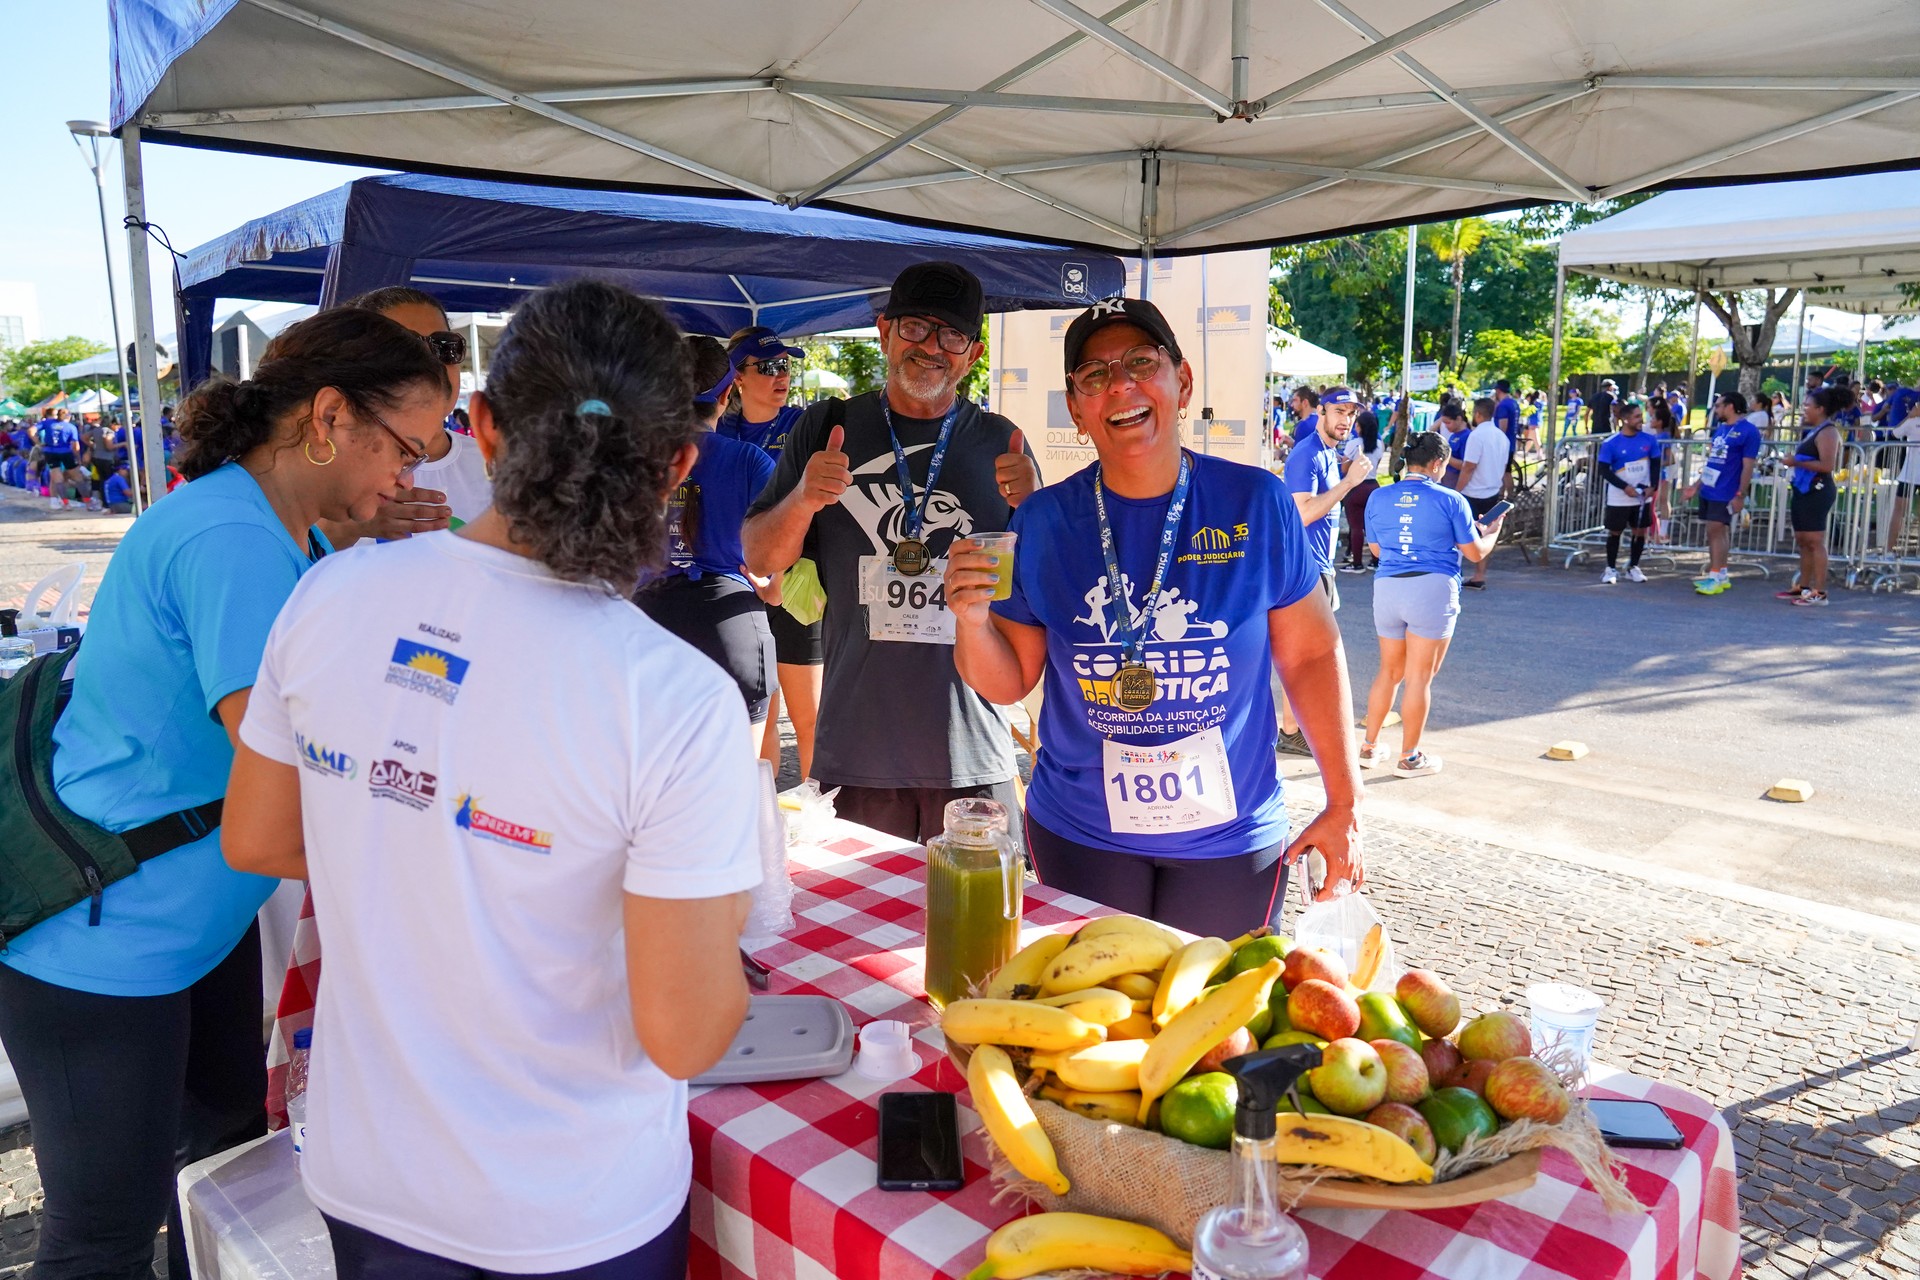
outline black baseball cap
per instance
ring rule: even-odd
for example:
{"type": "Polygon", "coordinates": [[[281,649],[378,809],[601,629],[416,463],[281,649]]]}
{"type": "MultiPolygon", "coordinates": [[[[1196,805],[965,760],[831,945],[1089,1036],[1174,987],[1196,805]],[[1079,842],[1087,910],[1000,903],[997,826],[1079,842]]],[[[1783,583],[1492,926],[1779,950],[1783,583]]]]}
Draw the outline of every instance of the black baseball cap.
{"type": "Polygon", "coordinates": [[[1114,324],[1131,324],[1147,333],[1157,345],[1164,347],[1176,362],[1183,359],[1179,344],[1165,318],[1155,304],[1147,300],[1116,297],[1096,303],[1073,320],[1065,333],[1063,347],[1065,370],[1069,376],[1080,363],[1085,343],[1099,330],[1114,324]]]}
{"type": "Polygon", "coordinates": [[[915,264],[902,270],[893,282],[882,316],[891,319],[908,316],[932,317],[972,336],[979,334],[984,312],[983,286],[977,276],[965,267],[951,262],[935,261],[915,264]]]}

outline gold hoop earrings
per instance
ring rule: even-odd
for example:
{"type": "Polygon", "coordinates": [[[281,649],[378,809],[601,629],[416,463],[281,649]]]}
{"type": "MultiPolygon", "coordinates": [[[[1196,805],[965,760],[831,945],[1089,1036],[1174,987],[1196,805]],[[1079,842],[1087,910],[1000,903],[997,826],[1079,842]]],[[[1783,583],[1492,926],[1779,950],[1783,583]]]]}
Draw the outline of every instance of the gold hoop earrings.
{"type": "Polygon", "coordinates": [[[315,458],[311,446],[311,441],[303,442],[303,452],[310,463],[316,466],[323,466],[330,465],[337,456],[337,444],[329,439],[325,442],[329,445],[330,452],[328,458],[323,461],[315,458]]]}

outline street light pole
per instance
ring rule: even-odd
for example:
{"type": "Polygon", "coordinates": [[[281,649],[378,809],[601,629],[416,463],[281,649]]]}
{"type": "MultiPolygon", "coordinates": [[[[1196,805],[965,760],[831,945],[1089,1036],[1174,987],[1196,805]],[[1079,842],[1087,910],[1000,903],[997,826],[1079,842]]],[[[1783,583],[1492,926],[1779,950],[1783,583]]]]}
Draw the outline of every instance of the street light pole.
{"type": "Polygon", "coordinates": [[[134,457],[132,405],[125,349],[118,320],[117,295],[106,204],[104,169],[99,140],[112,134],[104,123],[73,119],[66,124],[95,178],[109,296],[109,310],[120,383],[120,410],[129,447],[129,470],[133,511],[137,515],[146,505],[143,498],[144,491],[134,457]]]}

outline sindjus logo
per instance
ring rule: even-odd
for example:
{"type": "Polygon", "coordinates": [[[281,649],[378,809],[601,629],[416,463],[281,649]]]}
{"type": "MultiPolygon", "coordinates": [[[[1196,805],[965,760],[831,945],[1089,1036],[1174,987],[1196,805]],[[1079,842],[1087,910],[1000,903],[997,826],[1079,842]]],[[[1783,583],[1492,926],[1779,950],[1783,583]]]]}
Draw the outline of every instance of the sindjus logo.
{"type": "Polygon", "coordinates": [[[357,776],[357,762],[354,757],[316,742],[296,731],[295,735],[297,752],[304,767],[322,776],[351,780],[357,776]]]}
{"type": "Polygon", "coordinates": [[[470,664],[467,660],[444,650],[402,638],[396,642],[385,683],[434,697],[449,705],[454,703],[470,664]]]}
{"type": "Polygon", "coordinates": [[[509,821],[481,810],[470,793],[462,793],[457,799],[456,825],[479,837],[497,843],[546,855],[552,852],[553,834],[509,821]]]}
{"type": "Polygon", "coordinates": [[[388,759],[374,762],[369,771],[369,787],[373,796],[392,800],[418,810],[425,810],[435,798],[437,791],[437,777],[423,770],[412,768],[400,761],[388,759]]]}

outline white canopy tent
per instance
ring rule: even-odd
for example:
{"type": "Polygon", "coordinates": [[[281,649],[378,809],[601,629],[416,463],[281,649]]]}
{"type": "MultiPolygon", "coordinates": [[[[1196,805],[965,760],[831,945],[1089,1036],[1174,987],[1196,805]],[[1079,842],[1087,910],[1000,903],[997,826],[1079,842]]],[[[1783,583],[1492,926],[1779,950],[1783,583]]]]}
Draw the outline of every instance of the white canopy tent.
{"type": "Polygon", "coordinates": [[[1287,241],[1545,201],[1603,199],[1656,185],[1920,163],[1920,6],[1905,0],[1857,0],[1847,14],[1785,0],[1353,0],[1119,0],[1093,13],[1068,0],[824,0],[802,5],[546,0],[536,8],[430,0],[124,0],[110,7],[114,52],[112,124],[125,140],[137,307],[148,292],[139,137],[433,171],[763,198],[1152,256],[1287,241]]]}
{"type": "Polygon", "coordinates": [[[1269,325],[1267,343],[1269,376],[1292,382],[1343,383],[1347,376],[1348,361],[1345,357],[1309,342],[1299,336],[1269,325]]]}

